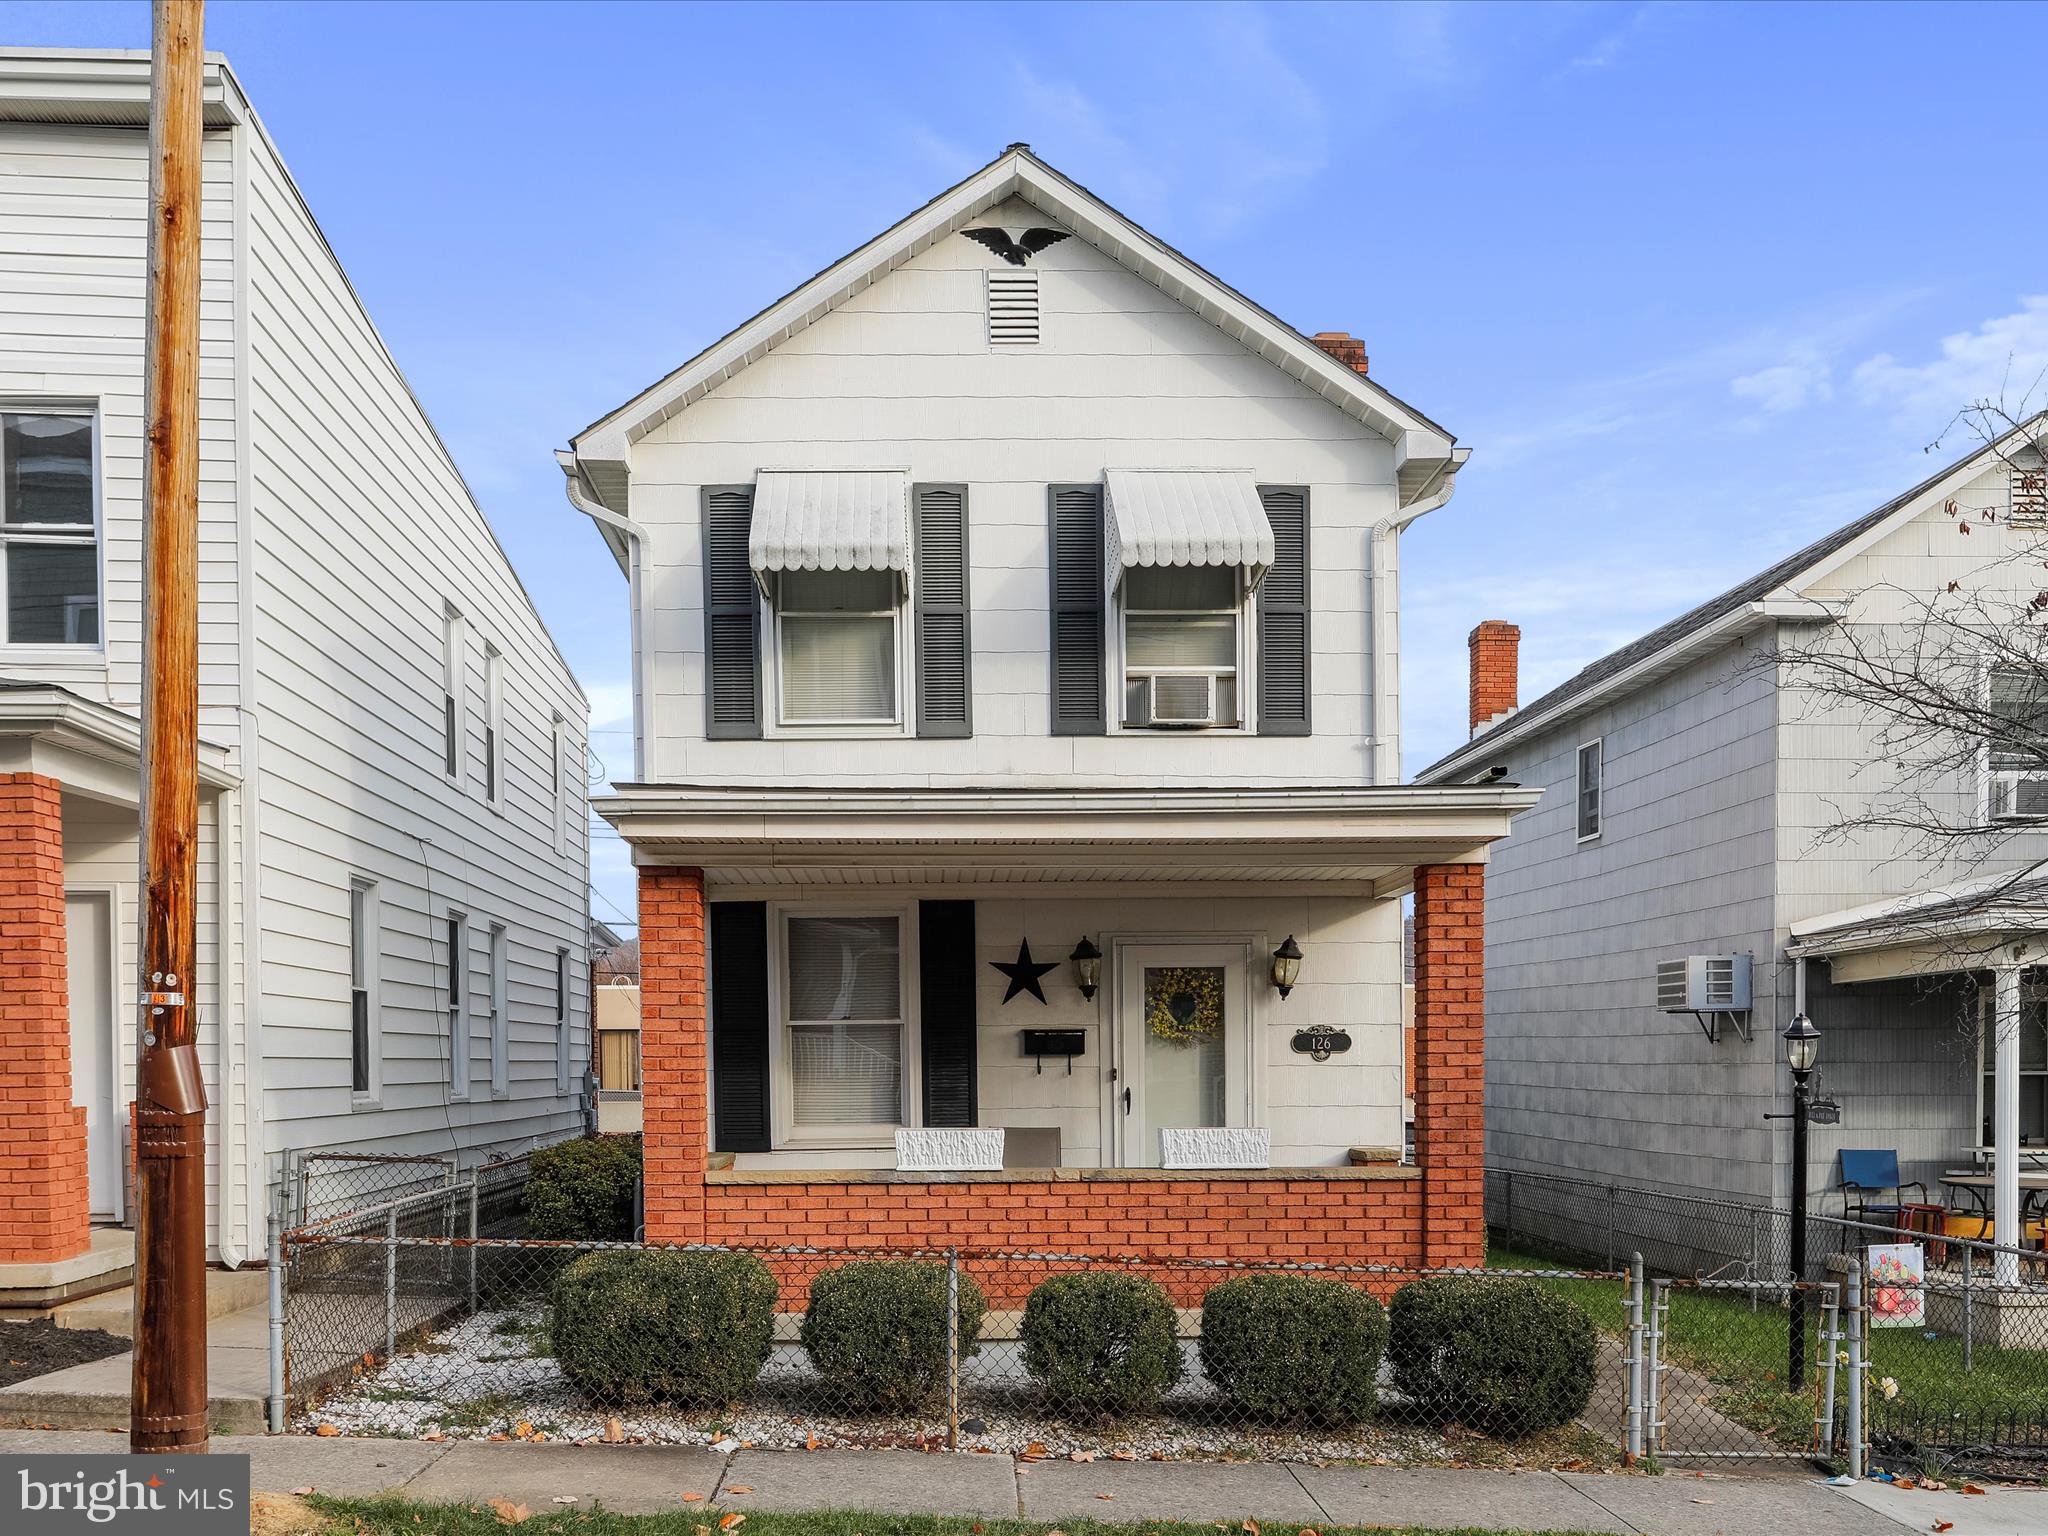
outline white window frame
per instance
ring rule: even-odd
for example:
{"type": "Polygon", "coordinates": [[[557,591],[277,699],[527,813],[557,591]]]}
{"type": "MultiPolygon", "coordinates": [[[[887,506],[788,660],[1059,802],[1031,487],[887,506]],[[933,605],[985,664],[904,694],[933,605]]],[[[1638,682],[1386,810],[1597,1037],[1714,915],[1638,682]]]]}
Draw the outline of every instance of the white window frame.
{"type": "Polygon", "coordinates": [[[493,809],[503,813],[506,797],[506,766],[507,760],[504,712],[504,656],[495,646],[487,642],[484,651],[485,677],[485,725],[484,782],[486,803],[493,809]]]}
{"type": "Polygon", "coordinates": [[[556,1041],[556,1082],[558,1095],[570,1094],[572,1056],[570,950],[566,947],[558,947],[555,953],[554,1014],[556,1041]]]}
{"type": "MultiPolygon", "coordinates": [[[[96,402],[34,398],[0,398],[0,414],[69,417],[85,420],[89,428],[92,518],[88,535],[77,524],[42,524],[13,529],[4,520],[4,507],[0,507],[0,654],[12,665],[104,661],[108,617],[106,601],[107,581],[104,518],[104,482],[100,413],[96,402]],[[6,550],[16,544],[47,547],[89,547],[93,548],[99,639],[87,642],[13,642],[8,635],[9,619],[6,596],[6,550]]],[[[0,434],[0,495],[4,495],[4,434],[0,434]]]]}
{"type": "MultiPolygon", "coordinates": [[[[1108,610],[1114,619],[1107,627],[1109,733],[1149,737],[1251,735],[1257,732],[1257,664],[1255,611],[1249,570],[1236,565],[1238,600],[1235,609],[1136,610],[1146,615],[1177,616],[1212,616],[1227,613],[1235,618],[1237,637],[1234,677],[1239,719],[1236,724],[1195,728],[1181,726],[1131,725],[1125,724],[1124,690],[1129,680],[1125,626],[1132,611],[1127,604],[1128,581],[1121,578],[1107,596],[1108,610]]],[[[1147,673],[1202,674],[1211,668],[1147,668],[1147,673]]]]}
{"type": "Polygon", "coordinates": [[[765,672],[769,702],[770,736],[788,739],[815,738],[821,735],[855,738],[890,738],[912,734],[914,729],[914,679],[910,617],[913,611],[912,573],[900,571],[896,605],[890,610],[833,610],[825,612],[798,610],[794,616],[864,617],[893,619],[894,713],[890,719],[791,720],[785,717],[782,639],[783,606],[780,599],[780,580],[777,576],[766,599],[770,622],[765,627],[769,656],[765,672]]]}
{"type": "MultiPolygon", "coordinates": [[[[1992,744],[1986,739],[1978,750],[1980,820],[1987,824],[2024,825],[2048,821],[2048,816],[2041,813],[1999,812],[1996,808],[1998,783],[2003,780],[2048,779],[2048,765],[2038,774],[2021,770],[1992,768],[1992,744]]],[[[1991,691],[1995,676],[2000,673],[2028,674],[2022,668],[2002,667],[1987,659],[1980,668],[1980,698],[1988,721],[1991,702],[1991,691]]]]}
{"type": "Polygon", "coordinates": [[[378,881],[357,875],[349,882],[349,976],[351,1099],[353,1108],[375,1108],[381,1099],[382,1079],[381,998],[382,933],[378,881]],[[355,1087],[355,1017],[360,996],[364,1022],[364,1087],[355,1087]]]}
{"type": "Polygon", "coordinates": [[[462,613],[451,604],[444,607],[442,665],[443,696],[442,709],[441,773],[446,782],[459,788],[463,781],[467,723],[466,671],[466,624],[462,613]]]}
{"type": "Polygon", "coordinates": [[[897,902],[771,903],[769,907],[769,993],[772,1144],[773,1149],[893,1149],[895,1130],[922,1125],[921,1026],[917,980],[920,974],[916,901],[897,902]],[[899,1120],[893,1122],[837,1127],[827,1131],[800,1129],[794,1120],[794,1091],[790,1044],[792,1022],[787,1015],[788,922],[791,917],[896,917],[899,927],[901,1064],[899,1120]]]}
{"type": "Polygon", "coordinates": [[[570,819],[571,809],[569,759],[570,755],[568,722],[558,710],[552,715],[550,740],[552,769],[550,803],[553,821],[553,843],[557,857],[567,857],[571,849],[570,819]]]}
{"type": "Polygon", "coordinates": [[[1575,753],[1573,820],[1576,843],[1583,844],[1598,841],[1604,830],[1604,736],[1580,743],[1575,753]],[[1592,785],[1593,799],[1592,831],[1585,830],[1586,764],[1589,750],[1592,754],[1594,769],[1592,785]]]}
{"type": "Polygon", "coordinates": [[[449,1052],[448,1098],[457,1102],[471,1098],[473,1065],[469,1004],[470,989],[474,979],[470,966],[470,936],[468,913],[450,907],[444,914],[441,937],[448,951],[442,998],[449,1052]]]}
{"type": "MultiPolygon", "coordinates": [[[[1971,1135],[1974,1151],[1988,1153],[1996,1150],[1982,1134],[1987,1114],[1987,1085],[1995,1071],[1995,996],[1992,987],[1986,985],[1979,988],[1979,1020],[1977,1034],[1976,1108],[1971,1135]]],[[[2029,1004],[2048,1002],[2048,978],[2038,980],[2023,972],[2021,1015],[2023,1028],[2029,1004]]],[[[2048,1065],[2038,1069],[2023,1069],[2021,1079],[2048,1077],[2048,1065]]],[[[2022,1145],[2048,1148],[2048,1141],[2022,1145]]]]}
{"type": "Polygon", "coordinates": [[[507,965],[508,933],[505,923],[492,923],[487,930],[488,1008],[491,1095],[494,1100],[510,1097],[509,1054],[508,983],[507,965]]]}

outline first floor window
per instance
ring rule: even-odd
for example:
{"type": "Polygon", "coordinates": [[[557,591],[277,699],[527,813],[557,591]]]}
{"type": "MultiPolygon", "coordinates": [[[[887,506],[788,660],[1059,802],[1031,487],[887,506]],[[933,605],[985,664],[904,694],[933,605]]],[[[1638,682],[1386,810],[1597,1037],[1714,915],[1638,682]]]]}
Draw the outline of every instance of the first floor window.
{"type": "Polygon", "coordinates": [[[566,949],[558,949],[555,958],[554,993],[554,1018],[556,1038],[556,1069],[558,1094],[568,1094],[571,1082],[571,1040],[569,1002],[570,978],[570,952],[566,949]]]}
{"type": "Polygon", "coordinates": [[[786,918],[785,988],[792,1116],[797,1132],[831,1132],[900,1124],[903,1116],[905,1014],[901,920],[897,915],[876,916],[796,914],[786,918]]]}
{"type": "Polygon", "coordinates": [[[352,1091],[359,1096],[374,1092],[375,970],[378,951],[375,883],[358,879],[351,884],[349,921],[352,1091]]]}
{"type": "Polygon", "coordinates": [[[1133,728],[1239,724],[1240,719],[1238,679],[1242,572],[1234,566],[1138,567],[1126,571],[1122,585],[1125,726],[1133,728]]]}
{"type": "Polygon", "coordinates": [[[451,1099],[469,1097],[471,1077],[469,1024],[466,1009],[468,953],[468,934],[466,918],[462,914],[450,912],[445,921],[446,979],[445,1004],[449,1045],[449,1091],[451,1099]]]}
{"type": "Polygon", "coordinates": [[[600,1030],[598,1037],[598,1063],[599,1087],[606,1091],[638,1092],[641,1087],[640,1035],[637,1030],[600,1030]]]}
{"type": "MultiPolygon", "coordinates": [[[[2022,1143],[2036,1145],[2048,1143],[2048,986],[2029,978],[2023,986],[2019,1031],[2019,1136],[2022,1143]]],[[[1980,1043],[1982,1056],[1981,1147],[1991,1147],[1995,1140],[1996,1072],[1997,1043],[1991,989],[1987,986],[1982,994],[1980,1043]]]]}
{"type": "Polygon", "coordinates": [[[897,674],[900,577],[895,571],[785,571],[777,578],[775,609],[782,723],[795,725],[888,724],[899,720],[897,674]]]}
{"type": "Polygon", "coordinates": [[[0,642],[17,645],[97,645],[101,638],[92,416],[81,413],[0,412],[0,588],[4,588],[4,605],[0,605],[0,642]]]}
{"type": "Polygon", "coordinates": [[[507,1010],[506,928],[495,923],[488,931],[488,1034],[490,1053],[491,1090],[494,1096],[503,1097],[509,1093],[509,1072],[507,1010]]]}
{"type": "Polygon", "coordinates": [[[1600,834],[1602,821],[1602,782],[1603,776],[1602,741],[1596,740],[1581,746],[1578,751],[1577,768],[1577,838],[1582,841],[1594,838],[1600,834]]]}

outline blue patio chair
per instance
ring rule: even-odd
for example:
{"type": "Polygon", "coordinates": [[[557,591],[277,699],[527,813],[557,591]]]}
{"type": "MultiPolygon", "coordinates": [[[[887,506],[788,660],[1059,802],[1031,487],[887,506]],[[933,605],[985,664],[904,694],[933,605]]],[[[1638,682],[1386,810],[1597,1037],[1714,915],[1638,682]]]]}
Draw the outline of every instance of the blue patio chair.
{"type": "Polygon", "coordinates": [[[1839,1154],[1840,1170],[1838,1189],[1843,1198],[1845,1217],[1860,1221],[1875,1221],[1888,1225],[1899,1225],[1904,1191],[1909,1187],[1918,1191],[1920,1205],[1929,1204],[1925,1185],[1918,1181],[1901,1181],[1898,1155],[1895,1149],[1842,1149],[1839,1154]],[[1890,1203],[1873,1203],[1868,1197],[1888,1193],[1893,1197],[1890,1203]]]}

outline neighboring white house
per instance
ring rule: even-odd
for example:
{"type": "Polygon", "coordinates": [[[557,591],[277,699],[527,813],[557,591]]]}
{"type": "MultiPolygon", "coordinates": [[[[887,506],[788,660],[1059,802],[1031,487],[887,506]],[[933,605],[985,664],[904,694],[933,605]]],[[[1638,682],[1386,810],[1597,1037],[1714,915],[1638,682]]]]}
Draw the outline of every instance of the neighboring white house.
{"type": "MultiPolygon", "coordinates": [[[[1960,823],[2009,815],[2010,837],[1955,841],[1941,850],[1853,820],[1901,804],[1876,717],[1817,693],[1797,650],[1853,646],[1912,666],[1905,640],[1927,597],[1950,590],[2023,599],[2039,588],[2044,525],[2022,437],[1970,454],[1904,494],[1516,707],[1513,627],[1490,620],[1473,632],[1472,740],[1417,776],[1433,786],[1503,779],[1544,793],[1495,852],[1487,874],[1488,1165],[1763,1202],[1787,1198],[1790,1173],[1786,1110],[1791,1086],[1779,1037],[1800,1001],[1822,1033],[1819,1085],[1843,1107],[1839,1124],[1813,1128],[1810,1179],[1816,1191],[1835,1188],[1841,1148],[1889,1149],[1939,1199],[1938,1175],[1988,1158],[2016,1174],[2021,1147],[2048,1148],[2048,1035],[2036,980],[2048,903],[2036,881],[1991,901],[1972,901],[2048,857],[2048,833],[2029,831],[2037,785],[2009,800],[2010,777],[1985,753],[1974,770],[1921,786],[1926,805],[1960,823]],[[1690,958],[1737,962],[1701,979],[1740,990],[1740,966],[1749,965],[1747,1007],[1660,992],[1660,968],[1690,958]],[[1994,1113],[2001,1071],[2017,1090],[2009,1117],[1994,1113]]],[[[1546,1217],[1524,1205],[1517,1228],[1539,1231],[1546,1217]]]]}
{"type": "Polygon", "coordinates": [[[1303,336],[1018,145],[577,435],[562,457],[572,502],[596,521],[631,580],[636,664],[635,778],[600,803],[640,865],[648,1232],[847,1240],[871,1233],[1216,1250],[1224,1232],[1302,1256],[1477,1262],[1476,866],[1526,795],[1493,787],[1420,790],[1398,784],[1397,557],[1400,530],[1447,500],[1467,450],[1367,375],[1363,344],[1342,333],[1303,336]],[[1411,890],[1419,903],[1417,1158],[1403,1167],[1402,911],[1411,890]],[[910,1165],[928,1158],[991,1157],[997,1128],[1010,1175],[979,1190],[974,1219],[952,1210],[910,1165]],[[1124,1192],[1169,1170],[1228,1167],[1158,1191],[1171,1213],[1124,1192]],[[1276,985],[1274,951],[1293,947],[1301,972],[1276,985]],[[875,1227],[882,1202],[900,1202],[900,1226],[875,1227]]]}
{"type": "MultiPolygon", "coordinates": [[[[287,1151],[330,1149],[474,1158],[578,1129],[587,1067],[586,702],[481,511],[382,341],[225,60],[206,64],[201,334],[200,701],[203,830],[197,1022],[208,1097],[208,1248],[224,1264],[261,1258],[267,1183],[287,1151]]],[[[0,1259],[63,1261],[95,1225],[123,1219],[134,1046],[148,60],[143,53],[0,49],[0,592],[0,886],[53,917],[22,950],[37,1000],[8,1014],[13,1070],[47,1097],[49,1182],[22,1195],[56,1212],[32,1233],[10,1223],[0,1182],[0,1259]]]]}

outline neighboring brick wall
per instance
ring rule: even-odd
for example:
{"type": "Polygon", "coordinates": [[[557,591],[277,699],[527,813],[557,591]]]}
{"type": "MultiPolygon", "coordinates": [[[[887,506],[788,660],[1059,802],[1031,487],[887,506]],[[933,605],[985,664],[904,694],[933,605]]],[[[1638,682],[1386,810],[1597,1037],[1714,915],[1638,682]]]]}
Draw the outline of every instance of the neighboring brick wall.
{"type": "Polygon", "coordinates": [[[1423,1170],[1424,1262],[1431,1267],[1472,1267],[1484,1262],[1483,1168],[1484,1010],[1484,867],[1477,862],[1419,867],[1415,884],[1416,1159],[1423,1170]]]}
{"type": "Polygon", "coordinates": [[[643,1140],[645,1176],[645,1229],[649,1241],[702,1241],[705,1221],[704,1194],[708,1147],[708,981],[707,920],[703,875],[698,868],[647,866],[639,873],[643,1140]]]}
{"type": "Polygon", "coordinates": [[[1518,707],[1518,673],[1519,627],[1500,620],[1486,620],[1474,628],[1468,637],[1470,730],[1476,731],[1518,707]]]}
{"type": "Polygon", "coordinates": [[[51,1262],[84,1253],[90,1242],[86,1111],[72,1103],[61,795],[58,782],[38,774],[0,775],[0,1042],[0,1262],[51,1262]]]}

